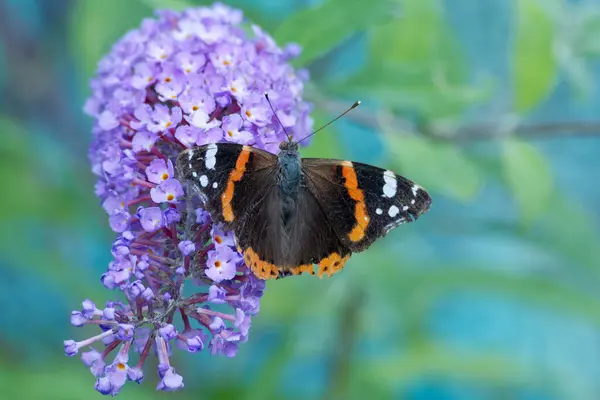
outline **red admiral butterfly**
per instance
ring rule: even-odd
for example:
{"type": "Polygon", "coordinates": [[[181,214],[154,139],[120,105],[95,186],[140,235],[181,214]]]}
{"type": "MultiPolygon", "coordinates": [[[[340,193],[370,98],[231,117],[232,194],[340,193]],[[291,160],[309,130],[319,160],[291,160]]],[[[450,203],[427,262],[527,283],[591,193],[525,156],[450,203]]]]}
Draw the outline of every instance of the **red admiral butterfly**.
{"type": "Polygon", "coordinates": [[[401,224],[413,221],[429,209],[431,198],[423,188],[409,180],[390,171],[361,163],[329,159],[299,158],[298,143],[291,140],[280,143],[280,150],[277,155],[249,146],[227,143],[214,143],[184,150],[176,161],[178,176],[197,194],[214,221],[233,231],[237,242],[238,249],[256,276],[264,280],[305,273],[314,274],[313,264],[318,264],[318,276],[331,275],[341,270],[352,253],[365,250],[377,239],[401,224]]]}

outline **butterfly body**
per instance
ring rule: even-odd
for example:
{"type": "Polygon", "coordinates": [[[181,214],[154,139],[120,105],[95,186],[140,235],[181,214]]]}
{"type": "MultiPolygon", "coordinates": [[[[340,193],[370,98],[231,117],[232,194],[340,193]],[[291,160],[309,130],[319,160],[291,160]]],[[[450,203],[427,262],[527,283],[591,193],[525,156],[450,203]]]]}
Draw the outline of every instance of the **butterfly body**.
{"type": "Polygon", "coordinates": [[[227,143],[210,144],[185,150],[177,158],[177,172],[181,181],[186,183],[191,192],[197,194],[214,221],[233,231],[239,249],[248,265],[259,278],[267,279],[307,273],[314,274],[313,264],[318,264],[318,275],[331,275],[341,269],[352,253],[365,250],[378,238],[383,236],[398,225],[414,220],[429,208],[431,199],[425,190],[407,179],[388,171],[370,165],[340,160],[300,158],[297,143],[290,141],[281,143],[278,155],[253,147],[227,143]]]}
{"type": "Polygon", "coordinates": [[[299,195],[300,189],[304,179],[301,166],[301,159],[298,152],[296,143],[292,142],[282,142],[277,158],[278,169],[277,174],[276,181],[279,188],[281,204],[281,214],[282,222],[286,231],[289,231],[293,215],[297,210],[297,200],[299,195]]]}

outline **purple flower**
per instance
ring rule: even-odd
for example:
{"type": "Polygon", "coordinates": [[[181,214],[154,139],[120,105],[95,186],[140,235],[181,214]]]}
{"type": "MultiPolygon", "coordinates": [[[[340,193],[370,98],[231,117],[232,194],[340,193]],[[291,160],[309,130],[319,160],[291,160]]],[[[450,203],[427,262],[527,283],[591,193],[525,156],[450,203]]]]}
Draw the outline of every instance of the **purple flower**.
{"type": "Polygon", "coordinates": [[[157,390],[168,391],[172,391],[177,390],[184,387],[182,375],[176,374],[173,367],[169,367],[164,373],[161,380],[157,386],[157,390]]]}
{"type": "Polygon", "coordinates": [[[135,368],[130,368],[127,372],[127,376],[129,380],[133,381],[139,384],[142,383],[144,376],[142,369],[138,367],[133,367],[135,368]]]}
{"type": "Polygon", "coordinates": [[[84,325],[88,320],[81,312],[77,311],[72,311],[71,315],[70,322],[73,326],[79,327],[84,325]]]}
{"type": "Polygon", "coordinates": [[[119,340],[129,340],[133,338],[134,330],[134,326],[130,324],[119,324],[118,327],[117,336],[119,340]]]}
{"type": "Polygon", "coordinates": [[[156,203],[170,202],[168,203],[177,202],[184,194],[183,189],[181,184],[178,180],[174,179],[167,179],[159,184],[159,186],[151,189],[150,192],[151,199],[156,203]]]}
{"type": "Polygon", "coordinates": [[[235,241],[234,236],[232,231],[225,232],[218,226],[215,224],[211,230],[211,237],[213,242],[217,248],[221,246],[235,247],[235,241]]]}
{"type": "Polygon", "coordinates": [[[79,349],[76,342],[72,340],[65,340],[64,343],[64,350],[66,355],[69,356],[73,356],[77,354],[79,349]]]}
{"type": "Polygon", "coordinates": [[[166,341],[169,341],[173,339],[177,336],[177,331],[173,325],[172,324],[168,324],[163,327],[159,328],[158,332],[159,332],[160,336],[166,341]]]}
{"type": "Polygon", "coordinates": [[[238,261],[240,256],[229,247],[224,246],[213,250],[209,251],[207,264],[208,268],[206,271],[206,276],[218,283],[224,280],[230,280],[237,274],[236,264],[238,261]]]}
{"type": "Polygon", "coordinates": [[[99,352],[94,349],[89,350],[91,351],[83,352],[81,356],[82,361],[86,366],[90,367],[100,360],[101,360],[102,356],[100,352],[99,352]]]}
{"type": "Polygon", "coordinates": [[[147,125],[148,130],[152,132],[158,132],[177,126],[182,118],[182,110],[178,107],[174,107],[170,109],[166,106],[162,104],[156,104],[154,109],[150,116],[151,120],[147,125]]]}
{"type": "Polygon", "coordinates": [[[209,288],[207,301],[217,304],[222,304],[226,302],[225,298],[226,294],[226,291],[222,288],[216,285],[211,285],[209,288]]]}
{"type": "Polygon", "coordinates": [[[141,209],[138,213],[140,217],[140,222],[143,229],[147,232],[153,232],[162,227],[164,223],[164,219],[162,210],[157,207],[149,207],[147,208],[141,209]]]}
{"type": "Polygon", "coordinates": [[[70,318],[72,325],[96,327],[98,334],[80,341],[66,340],[63,345],[66,355],[73,356],[82,350],[81,359],[96,379],[95,389],[106,395],[117,395],[127,380],[142,382],[147,357],[158,357],[159,390],[169,391],[183,388],[183,379],[169,362],[174,347],[191,353],[210,348],[210,353],[234,357],[241,342],[247,341],[252,316],[258,313],[265,282],[254,276],[237,251],[233,235],[215,224],[199,202],[177,178],[174,161],[185,148],[224,141],[245,144],[277,152],[278,142],[288,139],[263,96],[268,90],[277,115],[285,125],[301,136],[311,131],[310,105],[302,101],[302,91],[307,75],[292,68],[287,62],[300,51],[294,45],[281,50],[270,36],[257,27],[245,29],[242,12],[220,4],[210,7],[191,8],[182,12],[159,11],[156,19],[144,21],[140,28],[126,34],[99,63],[97,74],[91,81],[92,92],[83,109],[95,119],[89,156],[96,179],[95,192],[107,214],[109,225],[117,233],[110,249],[113,258],[100,280],[107,289],[119,291],[126,302],[108,302],[102,310],[89,300],[84,300],[81,310],[72,311],[70,318]],[[136,365],[128,365],[129,351],[137,352],[136,365]],[[219,312],[210,309],[208,304],[219,304],[219,312]],[[198,288],[196,294],[187,293],[190,287],[198,288]]]}
{"type": "Polygon", "coordinates": [[[153,182],[151,183],[159,184],[174,176],[174,171],[173,164],[171,160],[166,161],[162,159],[154,159],[145,170],[148,181],[153,182]]]}
{"type": "Polygon", "coordinates": [[[132,142],[132,148],[135,153],[142,151],[150,152],[155,143],[158,139],[158,135],[154,133],[146,131],[138,131],[134,136],[132,142]]]}
{"type": "Polygon", "coordinates": [[[242,117],[238,114],[232,114],[234,115],[227,116],[223,118],[222,128],[225,133],[226,140],[236,143],[243,144],[248,144],[254,140],[253,134],[247,131],[242,129],[243,122],[242,117]]]}
{"type": "Polygon", "coordinates": [[[129,225],[130,215],[128,212],[121,210],[116,210],[109,216],[109,224],[111,228],[114,232],[122,232],[127,229],[129,225]]]}
{"type": "Polygon", "coordinates": [[[109,131],[115,128],[119,125],[119,123],[115,116],[111,111],[107,110],[106,110],[100,114],[98,121],[99,127],[104,130],[109,131]]]}
{"type": "Polygon", "coordinates": [[[212,128],[207,130],[204,134],[200,134],[197,139],[196,144],[199,146],[209,143],[213,143],[221,141],[223,138],[223,133],[222,129],[218,128],[212,128]]]}
{"type": "Polygon", "coordinates": [[[191,254],[195,251],[195,245],[192,241],[188,240],[183,240],[185,241],[180,242],[178,246],[179,250],[181,251],[184,256],[188,256],[191,254]]]}
{"type": "Polygon", "coordinates": [[[191,126],[187,125],[182,125],[177,128],[175,134],[175,138],[186,147],[193,147],[198,139],[198,135],[200,134],[200,130],[191,126]]]}

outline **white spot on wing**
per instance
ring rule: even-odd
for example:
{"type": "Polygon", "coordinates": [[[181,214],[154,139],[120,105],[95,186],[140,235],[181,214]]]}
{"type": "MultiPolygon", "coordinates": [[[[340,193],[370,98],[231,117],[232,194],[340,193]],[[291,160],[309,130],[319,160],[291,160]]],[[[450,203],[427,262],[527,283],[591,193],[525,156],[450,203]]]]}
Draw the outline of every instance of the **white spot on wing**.
{"type": "Polygon", "coordinates": [[[192,175],[195,179],[197,176],[197,175],[196,171],[194,171],[193,170],[192,175]]]}
{"type": "Polygon", "coordinates": [[[202,175],[200,178],[200,184],[204,187],[206,187],[208,184],[208,179],[206,175],[202,175]]]}
{"type": "Polygon", "coordinates": [[[405,211],[406,211],[410,208],[407,206],[403,206],[402,210],[405,211]]]}
{"type": "Polygon", "coordinates": [[[207,146],[206,150],[205,161],[205,165],[207,169],[214,169],[214,168],[216,164],[216,156],[215,158],[218,149],[216,144],[212,143],[207,146]]]}
{"type": "Polygon", "coordinates": [[[384,212],[379,208],[377,208],[376,210],[376,214],[380,215],[384,212]]]}
{"type": "Polygon", "coordinates": [[[397,206],[393,205],[389,208],[388,213],[388,215],[393,218],[394,217],[400,212],[399,208],[397,206]]]}
{"type": "Polygon", "coordinates": [[[214,182],[212,186],[213,188],[217,188],[218,187],[218,183],[216,182],[214,182]]]}
{"type": "Polygon", "coordinates": [[[388,170],[383,173],[383,177],[385,182],[385,184],[383,187],[383,195],[386,197],[391,198],[395,196],[396,195],[397,187],[397,182],[395,174],[391,171],[388,170]]]}
{"type": "Polygon", "coordinates": [[[411,189],[413,194],[413,196],[417,197],[417,192],[420,188],[420,186],[419,186],[415,184],[414,184],[411,189]]]}
{"type": "Polygon", "coordinates": [[[189,160],[190,162],[193,157],[193,151],[188,151],[188,162],[189,160]]]}

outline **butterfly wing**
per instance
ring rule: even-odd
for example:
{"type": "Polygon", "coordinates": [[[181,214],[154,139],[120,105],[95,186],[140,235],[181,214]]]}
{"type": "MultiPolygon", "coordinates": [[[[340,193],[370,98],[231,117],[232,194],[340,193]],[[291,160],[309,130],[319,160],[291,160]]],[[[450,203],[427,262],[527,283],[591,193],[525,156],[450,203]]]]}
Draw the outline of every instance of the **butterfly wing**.
{"type": "Polygon", "coordinates": [[[236,227],[247,212],[246,208],[252,204],[253,197],[263,188],[249,186],[247,182],[268,184],[268,177],[273,171],[277,162],[277,156],[259,149],[238,144],[222,143],[216,144],[212,143],[183,151],[177,158],[177,172],[180,180],[199,195],[204,207],[211,215],[213,221],[223,224],[226,229],[232,229],[236,232],[236,227]]]}
{"type": "Polygon", "coordinates": [[[390,171],[365,164],[346,161],[323,159],[302,159],[302,165],[306,185],[326,214],[327,220],[334,230],[342,243],[355,253],[365,250],[378,238],[384,236],[392,229],[402,224],[415,220],[430,208],[431,198],[423,188],[409,180],[390,171]]]}
{"type": "MultiPolygon", "coordinates": [[[[281,206],[283,202],[279,186],[275,184],[268,188],[263,186],[261,196],[254,199],[251,210],[245,214],[245,218],[236,229],[236,235],[247,265],[252,269],[256,276],[262,279],[278,278],[290,275],[296,275],[306,272],[314,275],[313,264],[318,264],[318,275],[328,274],[329,276],[342,268],[344,264],[350,256],[350,251],[339,239],[336,233],[330,225],[325,223],[326,216],[316,199],[306,187],[300,189],[298,195],[290,206],[289,215],[284,218],[281,206]]],[[[252,187],[257,187],[249,180],[246,184],[252,187]]]]}

